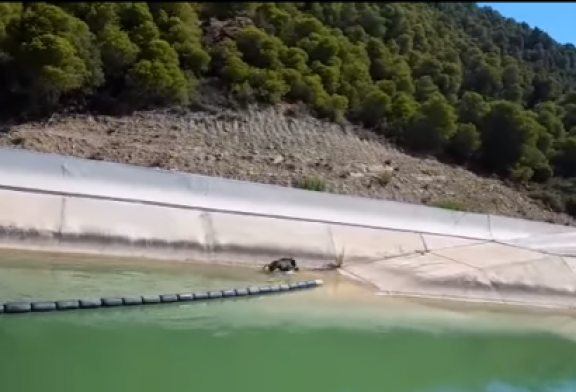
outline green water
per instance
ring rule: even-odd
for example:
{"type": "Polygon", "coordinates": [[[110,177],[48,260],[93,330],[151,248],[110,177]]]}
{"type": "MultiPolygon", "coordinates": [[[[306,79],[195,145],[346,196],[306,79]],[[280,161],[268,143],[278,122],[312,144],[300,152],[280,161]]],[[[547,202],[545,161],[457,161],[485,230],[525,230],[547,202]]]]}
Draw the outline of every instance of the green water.
{"type": "MultiPolygon", "coordinates": [[[[389,310],[372,302],[356,303],[325,295],[332,288],[326,287],[315,291],[275,297],[207,303],[0,317],[0,390],[10,392],[226,392],[230,391],[277,392],[309,391],[330,392],[576,392],[576,343],[556,336],[542,329],[520,332],[507,328],[470,328],[488,321],[450,313],[437,317],[440,311],[396,308],[389,310]]],[[[23,298],[48,299],[102,295],[169,293],[190,289],[238,287],[265,281],[265,277],[253,274],[243,276],[192,270],[174,271],[68,266],[45,268],[19,268],[0,266],[0,300],[23,298]]]]}

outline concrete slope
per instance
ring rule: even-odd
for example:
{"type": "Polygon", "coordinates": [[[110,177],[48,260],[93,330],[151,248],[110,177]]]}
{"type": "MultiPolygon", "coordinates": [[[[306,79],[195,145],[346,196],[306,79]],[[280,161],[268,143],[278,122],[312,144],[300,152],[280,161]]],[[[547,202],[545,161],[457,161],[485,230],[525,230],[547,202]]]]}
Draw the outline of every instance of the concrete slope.
{"type": "Polygon", "coordinates": [[[576,255],[573,244],[576,234],[575,228],[479,214],[469,214],[406,204],[333,195],[198,176],[10,150],[0,150],[0,241],[4,247],[21,247],[66,252],[80,252],[214,263],[239,263],[247,265],[261,265],[276,257],[293,256],[304,266],[316,268],[343,260],[342,272],[372,283],[384,294],[423,296],[464,300],[569,307],[576,301],[576,255]]]}
{"type": "Polygon", "coordinates": [[[573,307],[576,303],[576,258],[558,256],[493,242],[480,243],[434,250],[425,253],[398,256],[369,263],[346,265],[344,270],[359,278],[373,283],[382,293],[397,295],[420,296],[463,300],[561,307],[573,307]]]}

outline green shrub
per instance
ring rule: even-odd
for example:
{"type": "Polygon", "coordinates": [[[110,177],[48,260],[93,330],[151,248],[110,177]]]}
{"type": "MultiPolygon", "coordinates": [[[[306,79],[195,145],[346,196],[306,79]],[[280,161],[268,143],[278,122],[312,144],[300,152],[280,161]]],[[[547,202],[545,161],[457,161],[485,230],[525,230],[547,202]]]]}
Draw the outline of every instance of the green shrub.
{"type": "Polygon", "coordinates": [[[573,217],[576,217],[576,197],[574,196],[568,196],[565,200],[565,212],[573,217]]]}
{"type": "Polygon", "coordinates": [[[439,208],[456,211],[470,211],[470,210],[462,201],[454,199],[444,199],[446,200],[442,200],[432,203],[433,206],[439,208]]]}
{"type": "Polygon", "coordinates": [[[294,186],[301,189],[312,191],[324,192],[326,188],[324,181],[322,179],[315,177],[305,177],[295,182],[294,186]]]}
{"type": "Polygon", "coordinates": [[[555,192],[544,190],[530,192],[529,197],[556,212],[565,212],[565,203],[561,196],[555,192]]]}

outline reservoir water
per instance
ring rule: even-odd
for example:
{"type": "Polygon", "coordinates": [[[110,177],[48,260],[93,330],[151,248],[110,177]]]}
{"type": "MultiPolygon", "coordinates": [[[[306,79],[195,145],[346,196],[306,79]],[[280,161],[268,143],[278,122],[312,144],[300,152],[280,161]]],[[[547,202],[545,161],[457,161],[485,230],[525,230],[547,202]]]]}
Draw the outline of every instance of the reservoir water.
{"type": "MultiPolygon", "coordinates": [[[[242,300],[42,314],[0,316],[0,378],[3,392],[230,392],[234,391],[267,392],[570,392],[576,391],[576,342],[570,338],[574,320],[571,315],[510,316],[500,312],[466,312],[377,297],[363,288],[335,279],[322,288],[307,292],[242,300]]],[[[49,256],[41,266],[28,256],[9,255],[0,267],[0,301],[23,299],[59,299],[130,294],[156,294],[215,288],[243,287],[268,281],[268,277],[251,271],[125,264],[74,263],[49,256]]]]}

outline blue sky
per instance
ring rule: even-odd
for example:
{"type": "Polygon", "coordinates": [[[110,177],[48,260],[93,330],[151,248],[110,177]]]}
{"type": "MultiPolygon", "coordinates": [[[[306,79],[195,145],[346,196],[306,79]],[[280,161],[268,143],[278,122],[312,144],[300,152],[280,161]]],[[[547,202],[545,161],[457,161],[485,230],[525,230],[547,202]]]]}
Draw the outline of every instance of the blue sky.
{"type": "Polygon", "coordinates": [[[576,3],[478,3],[481,7],[486,5],[498,11],[505,16],[515,19],[520,22],[525,22],[533,27],[537,27],[546,32],[553,38],[561,43],[567,43],[576,44],[576,25],[575,21],[576,13],[576,3]]]}

